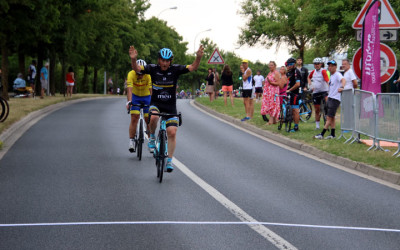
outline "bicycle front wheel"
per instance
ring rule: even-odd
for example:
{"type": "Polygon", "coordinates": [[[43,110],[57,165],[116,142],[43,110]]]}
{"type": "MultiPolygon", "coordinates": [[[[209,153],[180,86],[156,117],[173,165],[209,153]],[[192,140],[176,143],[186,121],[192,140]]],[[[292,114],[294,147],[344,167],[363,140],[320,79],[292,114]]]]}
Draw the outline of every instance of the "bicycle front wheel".
{"type": "Polygon", "coordinates": [[[289,104],[286,109],[285,126],[285,130],[286,132],[290,132],[293,119],[292,112],[292,108],[289,104]]]}
{"type": "Polygon", "coordinates": [[[159,168],[158,166],[159,172],[159,180],[160,184],[162,182],[164,170],[166,162],[166,158],[165,154],[166,150],[166,131],[161,131],[160,134],[158,157],[159,157],[159,168]]]}
{"type": "Polygon", "coordinates": [[[310,118],[312,114],[312,107],[311,103],[305,103],[303,102],[300,106],[299,113],[300,111],[300,117],[301,121],[305,122],[310,119],[310,118]]]}
{"type": "Polygon", "coordinates": [[[8,102],[4,99],[0,97],[1,112],[0,113],[0,122],[4,122],[7,118],[9,113],[9,107],[8,102]]]}
{"type": "Polygon", "coordinates": [[[139,158],[139,162],[141,160],[142,156],[142,148],[144,140],[143,137],[143,122],[141,119],[139,122],[139,133],[137,145],[137,157],[139,158]]]}

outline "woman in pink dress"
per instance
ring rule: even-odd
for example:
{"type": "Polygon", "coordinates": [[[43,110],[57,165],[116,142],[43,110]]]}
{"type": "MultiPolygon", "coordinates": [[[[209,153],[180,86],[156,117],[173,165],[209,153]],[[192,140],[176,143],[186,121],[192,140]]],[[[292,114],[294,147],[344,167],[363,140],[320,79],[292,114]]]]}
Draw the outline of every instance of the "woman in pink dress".
{"type": "Polygon", "coordinates": [[[275,98],[275,94],[279,94],[279,87],[281,83],[280,77],[281,79],[280,73],[276,69],[276,64],[273,60],[269,64],[270,71],[266,78],[265,83],[263,94],[262,104],[261,109],[261,115],[266,116],[264,115],[269,115],[270,117],[268,124],[276,124],[278,120],[279,116],[280,108],[280,103],[278,98],[275,98]]]}

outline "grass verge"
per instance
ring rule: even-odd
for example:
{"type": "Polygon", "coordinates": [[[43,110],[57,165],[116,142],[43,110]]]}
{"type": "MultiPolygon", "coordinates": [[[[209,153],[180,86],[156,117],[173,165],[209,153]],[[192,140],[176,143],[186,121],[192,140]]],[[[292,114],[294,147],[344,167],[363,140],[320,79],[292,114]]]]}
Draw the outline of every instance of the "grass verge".
{"type": "MultiPolygon", "coordinates": [[[[312,138],[322,130],[315,131],[315,120],[313,115],[308,122],[300,122],[299,127],[301,131],[294,133],[288,133],[283,130],[279,131],[276,125],[266,125],[260,114],[261,104],[260,102],[254,105],[255,110],[253,119],[249,120],[247,122],[270,132],[283,135],[287,137],[312,146],[335,155],[350,159],[354,161],[361,162],[387,170],[400,173],[400,158],[396,158],[391,155],[398,149],[392,147],[384,148],[389,151],[366,151],[370,147],[363,144],[356,143],[352,144],[344,144],[345,139],[335,140],[316,140],[312,138]]],[[[235,106],[231,107],[228,99],[228,106],[224,106],[223,98],[220,97],[210,104],[208,97],[203,97],[201,98],[197,98],[196,101],[213,109],[220,113],[222,113],[239,119],[243,118],[245,115],[243,102],[241,98],[235,98],[235,106]]],[[[336,127],[336,136],[340,136],[340,125],[339,116],[337,116],[336,127]]],[[[347,139],[351,134],[347,134],[347,139]]]]}
{"type": "MultiPolygon", "coordinates": [[[[96,94],[76,94],[71,98],[64,98],[64,96],[53,96],[47,97],[43,99],[38,98],[32,99],[34,98],[12,98],[8,101],[9,105],[9,109],[10,109],[8,117],[3,123],[0,123],[0,134],[9,127],[16,122],[20,120],[25,116],[32,112],[43,108],[50,105],[62,102],[79,99],[93,97],[104,97],[104,95],[96,94]]],[[[0,150],[3,144],[0,140],[0,150]]]]}

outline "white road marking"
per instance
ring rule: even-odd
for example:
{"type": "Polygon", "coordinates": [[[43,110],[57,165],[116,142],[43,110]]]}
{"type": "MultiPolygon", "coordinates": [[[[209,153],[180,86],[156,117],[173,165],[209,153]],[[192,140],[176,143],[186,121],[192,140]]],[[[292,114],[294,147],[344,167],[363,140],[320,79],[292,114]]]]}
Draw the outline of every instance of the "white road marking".
{"type": "Polygon", "coordinates": [[[53,223],[31,223],[9,224],[0,224],[0,227],[33,227],[56,226],[73,226],[96,225],[262,225],[277,226],[288,227],[311,228],[340,230],[343,230],[370,231],[396,233],[400,233],[400,229],[373,228],[363,227],[334,226],[322,225],[295,224],[282,223],[264,222],[248,222],[244,221],[240,222],[220,221],[115,221],[113,222],[75,222],[53,223]]]}
{"type": "Polygon", "coordinates": [[[226,208],[239,219],[243,222],[247,222],[247,225],[278,248],[279,249],[298,249],[295,247],[283,238],[272,231],[260,223],[231,201],[221,193],[203,180],[186,167],[186,166],[175,158],[173,158],[173,164],[183,172],[187,176],[215,199],[226,208]],[[249,224],[248,222],[256,222],[253,224],[249,224]]]}
{"type": "Polygon", "coordinates": [[[247,130],[241,127],[236,125],[216,116],[205,111],[193,104],[191,100],[190,105],[203,113],[212,117],[233,127],[252,135],[270,143],[285,149],[314,160],[330,166],[341,170],[358,176],[369,180],[386,186],[400,191],[400,186],[383,180],[377,178],[363,173],[340,165],[324,159],[319,158],[313,155],[291,147],[263,136],[247,130]]]}

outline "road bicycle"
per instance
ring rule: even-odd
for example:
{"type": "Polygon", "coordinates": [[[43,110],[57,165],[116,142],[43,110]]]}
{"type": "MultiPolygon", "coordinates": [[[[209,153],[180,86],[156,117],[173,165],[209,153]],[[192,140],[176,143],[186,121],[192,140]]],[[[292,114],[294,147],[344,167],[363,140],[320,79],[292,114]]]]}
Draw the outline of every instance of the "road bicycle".
{"type": "Polygon", "coordinates": [[[322,116],[324,122],[324,126],[326,124],[327,120],[327,112],[328,108],[327,107],[326,98],[322,98],[322,101],[320,107],[320,116],[322,116]]]}
{"type": "Polygon", "coordinates": [[[7,118],[9,113],[9,106],[8,102],[4,98],[0,97],[0,122],[4,122],[7,118]]]}
{"type": "Polygon", "coordinates": [[[280,112],[278,126],[278,130],[282,130],[280,129],[284,126],[282,125],[285,124],[285,131],[288,132],[291,130],[291,126],[293,121],[293,110],[290,104],[290,95],[286,96],[287,95],[281,95],[275,94],[274,100],[275,102],[277,97],[281,97],[282,99],[281,107],[280,112]]]}
{"type": "MultiPolygon", "coordinates": [[[[142,154],[143,144],[145,140],[148,140],[147,125],[144,118],[144,108],[149,107],[149,105],[141,104],[134,104],[130,103],[129,106],[128,114],[129,114],[132,106],[139,107],[140,111],[140,114],[138,122],[136,128],[136,132],[134,140],[135,142],[135,150],[140,161],[142,157],[142,154]]],[[[134,152],[133,150],[130,152],[134,152]]]]}
{"type": "Polygon", "coordinates": [[[310,119],[310,118],[312,115],[312,99],[309,94],[313,92],[310,91],[303,91],[302,96],[299,101],[299,113],[301,121],[305,122],[310,119]]]}
{"type": "Polygon", "coordinates": [[[167,119],[171,118],[172,117],[178,117],[179,121],[179,126],[181,126],[182,122],[182,120],[181,113],[177,114],[158,113],[154,113],[150,112],[149,116],[149,120],[153,114],[154,115],[161,117],[160,122],[158,135],[156,139],[155,144],[156,146],[154,150],[153,155],[156,161],[157,173],[157,177],[159,178],[159,182],[161,183],[163,179],[163,172],[166,171],[165,168],[168,155],[168,141],[166,129],[166,125],[167,119]]]}

